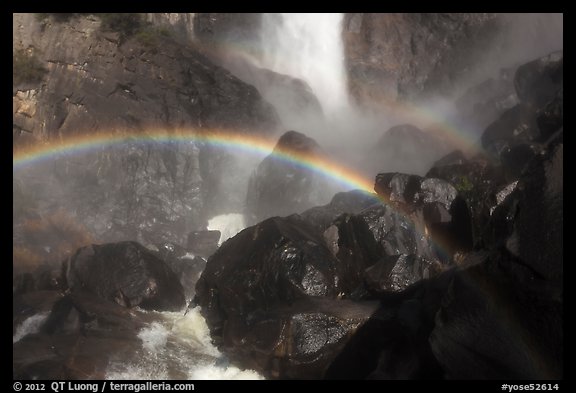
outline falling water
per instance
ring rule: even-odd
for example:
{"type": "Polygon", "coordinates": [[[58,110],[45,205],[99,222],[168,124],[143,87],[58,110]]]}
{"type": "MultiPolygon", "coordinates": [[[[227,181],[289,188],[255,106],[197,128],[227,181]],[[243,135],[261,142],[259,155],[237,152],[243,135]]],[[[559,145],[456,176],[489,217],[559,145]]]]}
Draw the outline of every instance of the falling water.
{"type": "Polygon", "coordinates": [[[310,86],[319,100],[327,116],[334,114],[348,105],[347,92],[347,80],[344,65],[344,53],[341,35],[343,14],[335,13],[312,13],[308,14],[288,13],[280,14],[263,14],[262,27],[262,66],[271,70],[305,80],[310,86]]]}

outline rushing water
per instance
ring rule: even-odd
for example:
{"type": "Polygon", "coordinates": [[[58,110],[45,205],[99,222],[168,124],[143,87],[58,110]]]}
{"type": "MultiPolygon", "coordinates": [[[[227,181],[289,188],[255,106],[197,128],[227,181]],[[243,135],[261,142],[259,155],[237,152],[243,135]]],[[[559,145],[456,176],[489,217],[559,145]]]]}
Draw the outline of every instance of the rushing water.
{"type": "Polygon", "coordinates": [[[347,94],[347,81],[344,64],[344,51],[341,37],[343,13],[283,13],[279,14],[263,14],[261,41],[262,55],[262,66],[277,72],[293,76],[305,80],[311,87],[327,114],[332,114],[348,105],[347,94]]]}
{"type": "Polygon", "coordinates": [[[212,345],[208,326],[196,307],[185,314],[177,312],[171,312],[155,313],[159,320],[150,324],[138,333],[142,345],[141,356],[134,357],[133,361],[129,362],[121,361],[110,361],[106,375],[106,379],[134,379],[138,380],[147,379],[188,379],[192,380],[249,379],[264,379],[259,374],[251,370],[242,370],[230,365],[217,348],[212,345]]]}

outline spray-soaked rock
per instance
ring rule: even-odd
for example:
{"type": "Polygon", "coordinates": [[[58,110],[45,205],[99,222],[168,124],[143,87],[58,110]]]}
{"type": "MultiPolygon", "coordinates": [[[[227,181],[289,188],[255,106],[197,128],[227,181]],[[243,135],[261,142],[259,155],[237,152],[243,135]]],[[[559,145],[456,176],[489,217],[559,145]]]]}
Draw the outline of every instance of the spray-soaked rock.
{"type": "MultiPolygon", "coordinates": [[[[460,379],[560,379],[563,375],[563,254],[563,238],[562,135],[558,134],[546,147],[545,154],[532,160],[518,181],[503,188],[496,195],[497,203],[487,229],[493,235],[484,237],[487,249],[467,254],[459,267],[417,282],[397,293],[380,292],[381,306],[367,322],[360,327],[328,368],[326,378],[422,379],[433,378],[460,379]]],[[[388,283],[380,278],[390,275],[393,268],[384,261],[372,266],[366,273],[372,288],[388,283]]]]}
{"type": "Polygon", "coordinates": [[[563,51],[558,51],[525,64],[519,67],[516,72],[514,78],[514,83],[517,94],[521,102],[537,108],[546,104],[553,99],[557,91],[562,87],[563,81],[563,51]]]}
{"type": "Polygon", "coordinates": [[[543,144],[556,132],[563,126],[563,52],[555,52],[551,54],[520,66],[516,72],[514,82],[520,103],[506,112],[498,119],[488,126],[481,137],[483,147],[495,158],[499,158],[506,173],[508,181],[517,180],[530,161],[543,149],[543,144]]]}
{"type": "Polygon", "coordinates": [[[181,310],[185,304],[183,289],[176,274],[171,270],[169,266],[147,249],[135,242],[120,242],[101,245],[94,245],[81,248],[64,264],[64,272],[67,285],[73,291],[82,289],[94,294],[103,299],[113,301],[126,307],[133,307],[138,306],[145,309],[162,310],[181,310]]]}
{"type": "Polygon", "coordinates": [[[339,238],[328,248],[322,234],[305,221],[294,215],[284,218],[271,218],[246,229],[223,244],[209,260],[196,287],[196,303],[201,306],[214,340],[223,352],[245,367],[252,367],[276,378],[319,378],[324,368],[353,330],[371,314],[356,303],[332,303],[328,300],[350,295],[361,283],[359,269],[374,262],[378,255],[378,248],[366,226],[359,218],[344,216],[334,224],[333,235],[339,238]],[[370,236],[362,239],[363,233],[370,236]],[[319,303],[318,298],[327,299],[319,303]]]}
{"type": "Polygon", "coordinates": [[[496,120],[487,127],[483,133],[481,139],[483,147],[491,154],[497,157],[505,150],[517,145],[533,142],[540,139],[540,133],[536,121],[536,114],[533,108],[523,104],[519,104],[503,113],[501,117],[496,120]]]}
{"type": "MultiPolygon", "coordinates": [[[[472,245],[472,238],[470,214],[466,202],[455,187],[447,181],[436,178],[424,178],[414,175],[409,175],[398,173],[383,173],[376,176],[375,191],[389,202],[389,206],[407,217],[416,231],[424,232],[419,238],[431,237],[436,245],[441,247],[437,250],[449,254],[440,257],[445,258],[450,256],[458,250],[468,250],[472,245]]],[[[408,252],[402,251],[400,253],[421,255],[426,256],[426,252],[414,249],[408,252]]]]}
{"type": "Polygon", "coordinates": [[[370,318],[359,328],[327,369],[324,378],[329,379],[438,379],[442,377],[442,371],[431,350],[428,338],[434,326],[434,318],[444,294],[451,281],[452,272],[446,272],[433,279],[420,281],[400,292],[390,293],[382,293],[380,305],[370,318]]]}
{"type": "Polygon", "coordinates": [[[108,363],[122,359],[126,361],[142,355],[138,353],[142,341],[137,336],[138,331],[145,326],[145,321],[152,317],[143,313],[126,308],[81,290],[64,296],[60,295],[52,305],[38,329],[29,333],[14,344],[13,367],[13,377],[20,379],[105,379],[108,363]]]}
{"type": "Polygon", "coordinates": [[[432,178],[438,178],[450,182],[464,199],[470,210],[472,234],[475,244],[480,244],[484,230],[494,207],[500,202],[495,197],[499,191],[507,185],[503,170],[485,157],[480,155],[470,158],[465,157],[460,151],[454,151],[435,163],[425,177],[432,178]]]}
{"type": "MultiPolygon", "coordinates": [[[[563,374],[563,315],[561,282],[549,275],[545,277],[505,250],[498,250],[483,258],[480,263],[457,274],[444,297],[436,317],[436,325],[430,336],[430,343],[433,353],[444,371],[444,377],[448,379],[561,379],[563,374]]],[[[548,259],[551,273],[560,271],[561,259],[548,259]]],[[[543,246],[543,241],[539,240],[536,245],[543,246]]]]}
{"type": "Polygon", "coordinates": [[[326,244],[332,253],[340,262],[341,270],[339,270],[341,289],[344,293],[350,293],[353,298],[361,298],[363,294],[363,287],[364,271],[368,268],[376,263],[383,255],[383,250],[381,244],[376,241],[367,224],[361,216],[357,215],[343,214],[336,219],[323,233],[326,244]]]}
{"type": "Polygon", "coordinates": [[[275,153],[280,153],[280,157],[273,153],[265,158],[254,171],[250,178],[246,200],[247,218],[249,222],[255,223],[272,216],[283,216],[300,212],[313,206],[315,200],[314,191],[318,192],[323,180],[313,171],[305,166],[298,163],[298,156],[307,156],[311,158],[320,153],[320,148],[315,140],[295,131],[288,131],[280,137],[274,149],[275,153]],[[283,154],[296,154],[296,162],[282,158],[283,154]]]}
{"type": "Polygon", "coordinates": [[[195,294],[195,286],[206,264],[206,260],[200,256],[195,255],[190,253],[185,249],[173,243],[163,243],[157,246],[159,251],[155,252],[161,260],[165,262],[177,276],[183,288],[185,297],[187,302],[191,300],[195,294]]]}

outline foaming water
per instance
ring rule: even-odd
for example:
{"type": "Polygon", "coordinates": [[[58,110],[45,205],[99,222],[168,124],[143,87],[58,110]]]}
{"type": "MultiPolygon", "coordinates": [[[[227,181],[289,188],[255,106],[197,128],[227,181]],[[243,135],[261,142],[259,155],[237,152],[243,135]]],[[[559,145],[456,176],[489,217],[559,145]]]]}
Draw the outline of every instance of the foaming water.
{"type": "Polygon", "coordinates": [[[325,110],[329,115],[348,105],[347,90],[347,81],[344,64],[344,51],[341,37],[343,14],[337,13],[281,13],[279,14],[263,14],[262,29],[262,66],[277,72],[290,75],[304,80],[309,84],[325,110]]]}
{"type": "Polygon", "coordinates": [[[225,214],[214,217],[208,221],[208,230],[217,230],[221,232],[221,236],[219,241],[219,245],[221,244],[241,231],[246,227],[245,222],[244,215],[237,213],[233,213],[229,214],[225,214]]]}
{"type": "Polygon", "coordinates": [[[153,380],[164,379],[213,380],[242,379],[265,379],[253,370],[241,370],[236,367],[228,365],[225,358],[211,342],[209,329],[197,306],[184,314],[176,312],[150,312],[160,320],[152,322],[137,334],[142,343],[142,347],[139,353],[132,357],[133,361],[114,360],[109,363],[106,373],[106,379],[121,380],[130,379],[139,380],[148,379],[153,380]]]}
{"type": "Polygon", "coordinates": [[[41,313],[30,316],[26,319],[18,326],[14,335],[13,336],[13,344],[19,341],[24,337],[29,334],[37,333],[49,314],[47,313],[41,313]]]}

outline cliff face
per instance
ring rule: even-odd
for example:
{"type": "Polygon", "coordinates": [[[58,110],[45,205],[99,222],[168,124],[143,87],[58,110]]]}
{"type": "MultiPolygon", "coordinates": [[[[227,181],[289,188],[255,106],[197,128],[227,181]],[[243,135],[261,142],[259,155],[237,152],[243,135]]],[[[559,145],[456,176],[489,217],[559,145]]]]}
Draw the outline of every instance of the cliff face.
{"type": "Polygon", "coordinates": [[[275,110],[262,99],[256,89],[242,82],[223,69],[213,64],[190,47],[182,46],[153,29],[147,37],[137,36],[121,44],[119,33],[100,31],[100,18],[91,16],[74,18],[64,23],[55,22],[51,17],[40,23],[33,14],[14,14],[13,27],[13,48],[33,51],[49,72],[40,84],[32,85],[13,85],[13,98],[14,125],[41,138],[73,133],[115,129],[137,129],[149,127],[217,127],[255,129],[267,133],[273,131],[276,124],[275,110]]]}
{"type": "MultiPolygon", "coordinates": [[[[191,31],[190,14],[160,14],[151,19],[155,22],[129,37],[102,27],[102,17],[82,14],[62,21],[50,15],[42,20],[35,14],[13,14],[13,40],[14,58],[32,55],[44,71],[34,82],[16,78],[18,70],[14,73],[13,96],[13,138],[16,145],[58,140],[76,135],[106,133],[133,135],[151,130],[202,129],[208,132],[215,129],[270,136],[278,129],[278,119],[275,109],[263,99],[254,87],[243,82],[205,57],[190,42],[186,43],[178,32],[191,31]]],[[[14,174],[14,180],[22,194],[32,199],[33,211],[15,218],[16,243],[22,240],[21,219],[44,220],[57,209],[65,209],[68,219],[81,224],[94,240],[119,239],[137,239],[149,245],[166,240],[184,244],[188,230],[205,229],[205,219],[229,209],[242,209],[243,197],[234,196],[229,187],[242,189],[242,180],[233,153],[197,143],[169,143],[146,146],[136,141],[113,148],[93,148],[90,155],[60,157],[44,169],[40,164],[14,174]],[[35,184],[48,184],[40,190],[35,184]]]]}
{"type": "Polygon", "coordinates": [[[343,30],[350,94],[361,104],[368,105],[372,102],[404,100],[415,101],[437,96],[448,98],[452,95],[462,93],[461,89],[496,75],[501,67],[510,67],[560,49],[562,40],[562,14],[504,14],[482,13],[350,13],[345,15],[343,30]]]}
{"type": "Polygon", "coordinates": [[[413,98],[433,92],[449,90],[477,60],[483,48],[488,46],[498,29],[498,20],[494,14],[444,14],[440,13],[428,14],[413,13],[403,14],[356,14],[352,13],[345,16],[343,31],[351,94],[360,102],[413,98]]]}

